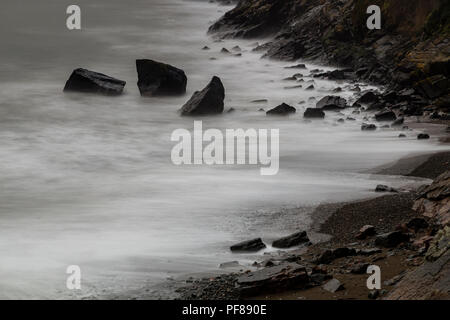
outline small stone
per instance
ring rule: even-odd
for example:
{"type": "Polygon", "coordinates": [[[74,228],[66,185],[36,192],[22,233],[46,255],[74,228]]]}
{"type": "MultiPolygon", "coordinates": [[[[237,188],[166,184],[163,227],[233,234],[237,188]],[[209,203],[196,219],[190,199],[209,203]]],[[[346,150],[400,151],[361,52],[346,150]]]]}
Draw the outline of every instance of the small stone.
{"type": "Polygon", "coordinates": [[[430,138],[429,134],[423,133],[422,133],[418,135],[417,138],[419,140],[425,140],[430,139],[430,138]]]}
{"type": "Polygon", "coordinates": [[[327,291],[333,293],[344,289],[344,287],[342,283],[338,280],[334,278],[333,279],[327,282],[322,288],[327,291]]]}

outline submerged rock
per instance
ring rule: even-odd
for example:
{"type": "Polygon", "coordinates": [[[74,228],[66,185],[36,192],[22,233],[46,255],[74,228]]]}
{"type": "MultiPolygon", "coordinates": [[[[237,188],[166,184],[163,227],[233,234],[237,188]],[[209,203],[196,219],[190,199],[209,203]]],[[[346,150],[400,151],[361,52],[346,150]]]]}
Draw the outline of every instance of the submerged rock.
{"type": "Polygon", "coordinates": [[[296,64],[298,65],[288,66],[284,68],[286,69],[306,69],[306,65],[304,64],[296,64]]]}
{"type": "Polygon", "coordinates": [[[118,79],[113,78],[104,74],[96,72],[81,68],[77,68],[79,69],[74,70],[69,78],[66,83],[64,89],[65,92],[72,91],[90,93],[95,93],[107,95],[121,95],[126,84],[126,82],[118,79]]]}
{"type": "Polygon", "coordinates": [[[272,246],[276,248],[288,248],[292,247],[297,246],[303,243],[309,242],[309,239],[306,232],[304,231],[302,232],[298,232],[289,236],[285,237],[282,238],[277,240],[272,243],[272,246]]]}
{"type": "Polygon", "coordinates": [[[418,135],[417,138],[419,140],[425,140],[430,139],[430,138],[429,134],[423,133],[422,133],[418,135]]]}
{"type": "Polygon", "coordinates": [[[322,109],[318,108],[307,108],[307,109],[304,113],[304,118],[318,118],[322,119],[325,118],[325,113],[322,109]]]}
{"type": "Polygon", "coordinates": [[[146,59],[136,60],[136,64],[138,76],[138,87],[142,96],[173,95],[181,95],[186,92],[187,78],[183,70],[177,68],[170,65],[146,59]]]}
{"type": "Polygon", "coordinates": [[[399,192],[395,189],[385,185],[377,185],[376,189],[374,190],[377,192],[388,192],[397,193],[399,192]]]}
{"type": "Polygon", "coordinates": [[[361,127],[361,130],[364,131],[373,131],[377,129],[377,126],[374,124],[369,124],[363,123],[361,127]]]}
{"type": "Polygon", "coordinates": [[[296,113],[296,109],[293,107],[284,103],[280,105],[266,112],[268,113],[265,114],[270,115],[286,115],[294,113],[296,113]]]}
{"type": "Polygon", "coordinates": [[[201,91],[196,91],[188,102],[182,107],[181,112],[182,115],[208,115],[219,114],[223,112],[224,108],[225,89],[219,77],[214,76],[209,84],[201,91]]]}
{"type": "Polygon", "coordinates": [[[230,250],[234,252],[243,251],[250,252],[254,252],[259,251],[265,248],[266,248],[266,246],[263,242],[261,238],[251,240],[242,242],[234,245],[230,247],[230,250]]]}

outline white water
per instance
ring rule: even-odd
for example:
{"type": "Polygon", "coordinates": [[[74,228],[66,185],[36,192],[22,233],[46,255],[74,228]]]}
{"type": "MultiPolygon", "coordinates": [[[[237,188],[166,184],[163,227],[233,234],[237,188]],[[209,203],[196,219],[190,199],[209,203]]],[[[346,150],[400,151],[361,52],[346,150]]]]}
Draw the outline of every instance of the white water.
{"type": "Polygon", "coordinates": [[[298,105],[299,101],[327,95],[337,84],[316,79],[316,91],[282,88],[294,84],[280,80],[298,71],[284,69],[287,63],[259,59],[259,54],[249,52],[254,42],[232,41],[217,43],[205,35],[208,25],[228,9],[203,1],[161,0],[105,1],[79,1],[83,14],[83,32],[70,32],[65,27],[65,9],[70,1],[21,1],[3,0],[0,20],[0,182],[0,298],[41,298],[74,297],[65,287],[67,265],[79,265],[82,270],[82,290],[75,297],[98,297],[126,292],[148,283],[155,283],[173,275],[216,268],[218,263],[238,259],[229,253],[228,246],[234,242],[259,236],[268,241],[309,225],[311,207],[320,203],[368,197],[378,182],[396,186],[409,182],[403,178],[374,176],[358,173],[414,152],[443,149],[434,141],[416,141],[412,132],[405,140],[397,139],[399,132],[390,130],[369,133],[360,131],[361,115],[356,122],[336,125],[337,114],[328,113],[325,121],[304,122],[302,118],[303,109],[314,104],[298,105]],[[170,160],[172,130],[179,128],[193,128],[193,119],[180,117],[176,112],[195,90],[202,89],[214,74],[220,76],[226,88],[226,106],[235,108],[237,112],[203,119],[205,128],[280,128],[280,173],[276,176],[260,176],[258,168],[245,166],[213,167],[175,167],[170,160]],[[135,58],[149,58],[172,64],[185,70],[189,78],[187,95],[179,98],[141,98],[136,88],[135,58]],[[64,82],[75,67],[84,67],[128,81],[125,94],[117,98],[61,93],[64,82]],[[284,118],[267,117],[257,109],[276,106],[283,101],[299,108],[297,115],[284,118]],[[222,47],[230,48],[238,44],[245,50],[240,58],[219,53],[222,47]],[[269,104],[256,105],[249,101],[268,98],[269,104]],[[296,213],[279,209],[300,207],[296,213]],[[200,50],[207,44],[211,51],[200,50]]]}

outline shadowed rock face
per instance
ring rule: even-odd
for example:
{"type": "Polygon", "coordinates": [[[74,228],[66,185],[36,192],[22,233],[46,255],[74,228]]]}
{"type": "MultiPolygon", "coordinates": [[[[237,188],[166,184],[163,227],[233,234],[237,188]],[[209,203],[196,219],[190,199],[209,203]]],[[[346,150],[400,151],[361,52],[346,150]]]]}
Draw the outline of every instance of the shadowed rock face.
{"type": "Polygon", "coordinates": [[[196,115],[209,115],[220,114],[224,111],[224,106],[225,90],[220,78],[214,76],[211,81],[202,91],[198,91],[194,93],[190,100],[183,106],[181,110],[181,114],[186,116],[189,115],[193,116],[196,115]]]}
{"type": "MultiPolygon", "coordinates": [[[[260,46],[267,57],[289,60],[306,59],[321,60],[334,65],[349,67],[362,80],[385,85],[398,92],[405,88],[414,88],[427,103],[415,103],[408,108],[421,110],[423,106],[432,104],[441,109],[448,109],[450,69],[449,50],[450,21],[449,17],[450,5],[449,0],[343,0],[337,1],[307,0],[241,0],[234,9],[228,12],[211,27],[210,31],[222,37],[235,37],[248,38],[272,35],[272,40],[260,46]],[[382,30],[368,30],[366,23],[368,15],[366,11],[369,5],[378,5],[382,12],[382,30]]],[[[325,75],[335,78],[341,78],[347,76],[340,71],[325,75]]]]}
{"type": "Polygon", "coordinates": [[[421,195],[417,200],[414,205],[414,210],[415,210],[427,217],[435,219],[439,224],[446,225],[450,224],[450,171],[446,171],[434,181],[432,185],[425,189],[421,195]]]}
{"type": "Polygon", "coordinates": [[[71,91],[80,92],[91,93],[95,93],[107,95],[121,95],[126,84],[126,82],[121,80],[116,79],[106,75],[85,69],[80,68],[75,70],[74,70],[70,77],[66,83],[64,89],[65,92],[71,91]]]}
{"type": "Polygon", "coordinates": [[[176,95],[181,95],[186,93],[187,78],[183,70],[177,68],[170,65],[150,60],[142,59],[140,60],[136,60],[136,64],[138,76],[138,87],[142,96],[153,96],[176,95]]]}

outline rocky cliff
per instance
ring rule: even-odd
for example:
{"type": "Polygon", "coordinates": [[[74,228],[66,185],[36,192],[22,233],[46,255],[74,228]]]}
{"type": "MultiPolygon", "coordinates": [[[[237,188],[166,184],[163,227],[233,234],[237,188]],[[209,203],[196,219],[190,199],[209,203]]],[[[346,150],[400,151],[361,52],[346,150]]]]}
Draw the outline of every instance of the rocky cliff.
{"type": "Polygon", "coordinates": [[[422,108],[431,104],[436,108],[450,112],[450,61],[450,1],[443,0],[241,0],[234,9],[228,12],[210,28],[210,32],[220,37],[256,38],[269,37],[273,39],[259,48],[266,51],[265,57],[293,60],[299,59],[316,60],[352,70],[357,78],[378,84],[387,85],[392,89],[399,91],[406,88],[413,90],[424,99],[420,104],[422,108]],[[382,11],[382,30],[369,30],[365,24],[369,15],[365,12],[370,4],[378,4],[382,11]]]}

